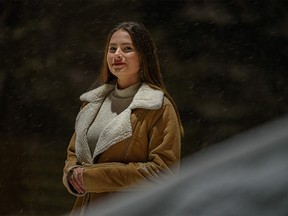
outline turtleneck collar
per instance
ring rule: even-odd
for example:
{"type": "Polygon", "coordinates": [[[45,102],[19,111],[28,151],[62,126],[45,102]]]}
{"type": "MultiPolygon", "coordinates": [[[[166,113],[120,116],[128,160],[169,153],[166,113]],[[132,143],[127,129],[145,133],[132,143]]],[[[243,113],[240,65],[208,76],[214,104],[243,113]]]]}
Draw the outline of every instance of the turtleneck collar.
{"type": "Polygon", "coordinates": [[[141,85],[141,83],[139,82],[135,84],[124,89],[119,89],[116,83],[115,88],[113,93],[113,97],[114,96],[118,98],[130,98],[134,96],[140,87],[141,85]]]}

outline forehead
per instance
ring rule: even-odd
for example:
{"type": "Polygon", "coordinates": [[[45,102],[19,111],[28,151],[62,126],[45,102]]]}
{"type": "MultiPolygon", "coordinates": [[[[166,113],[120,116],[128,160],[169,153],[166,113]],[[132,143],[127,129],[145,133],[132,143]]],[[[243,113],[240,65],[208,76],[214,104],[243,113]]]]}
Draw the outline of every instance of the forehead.
{"type": "Polygon", "coordinates": [[[132,45],[132,40],[130,34],[126,31],[122,29],[115,31],[112,35],[110,39],[110,44],[127,43],[131,43],[132,45]]]}

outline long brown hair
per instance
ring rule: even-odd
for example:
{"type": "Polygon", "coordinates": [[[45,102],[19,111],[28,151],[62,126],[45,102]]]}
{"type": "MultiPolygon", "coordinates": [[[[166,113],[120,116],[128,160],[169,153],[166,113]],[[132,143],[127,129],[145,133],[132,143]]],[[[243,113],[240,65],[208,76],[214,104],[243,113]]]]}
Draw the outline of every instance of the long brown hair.
{"type": "Polygon", "coordinates": [[[139,23],[133,22],[122,22],[113,28],[108,35],[104,51],[104,55],[101,70],[97,81],[98,85],[109,83],[116,83],[116,78],[111,72],[108,67],[107,56],[110,40],[114,32],[121,29],[126,31],[129,33],[136,50],[141,60],[140,81],[147,84],[153,88],[163,91],[165,96],[169,99],[173,106],[177,114],[179,124],[181,131],[182,137],[184,134],[184,130],[181,122],[180,115],[178,111],[177,107],[174,101],[167,91],[163,81],[158,58],[156,51],[156,47],[149,32],[144,25],[139,23]]]}

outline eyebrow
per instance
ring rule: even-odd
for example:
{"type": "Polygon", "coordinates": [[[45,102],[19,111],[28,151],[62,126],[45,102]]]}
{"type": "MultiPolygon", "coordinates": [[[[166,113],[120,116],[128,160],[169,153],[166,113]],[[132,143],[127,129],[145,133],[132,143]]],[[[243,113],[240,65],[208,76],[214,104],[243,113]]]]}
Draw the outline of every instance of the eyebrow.
{"type": "MultiPolygon", "coordinates": [[[[134,45],[132,43],[126,42],[127,43],[123,43],[120,45],[134,45]]],[[[109,43],[109,46],[118,45],[115,43],[109,43]]]]}

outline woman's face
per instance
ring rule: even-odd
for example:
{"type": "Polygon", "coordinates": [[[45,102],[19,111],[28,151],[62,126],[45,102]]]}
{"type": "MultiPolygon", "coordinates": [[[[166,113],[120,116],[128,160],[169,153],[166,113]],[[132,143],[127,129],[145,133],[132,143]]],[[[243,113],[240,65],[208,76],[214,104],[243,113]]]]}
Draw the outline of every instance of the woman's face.
{"type": "Polygon", "coordinates": [[[139,69],[140,71],[140,58],[132,42],[130,35],[127,31],[121,29],[114,32],[110,40],[108,50],[107,57],[107,61],[109,69],[113,75],[117,77],[117,83],[119,88],[125,88],[130,86],[136,83],[140,80],[139,69]]]}

